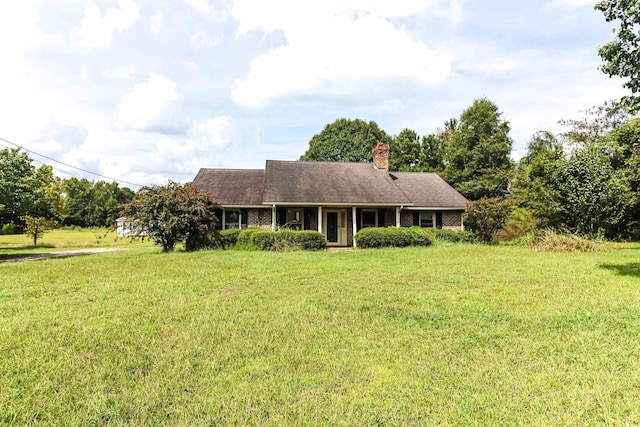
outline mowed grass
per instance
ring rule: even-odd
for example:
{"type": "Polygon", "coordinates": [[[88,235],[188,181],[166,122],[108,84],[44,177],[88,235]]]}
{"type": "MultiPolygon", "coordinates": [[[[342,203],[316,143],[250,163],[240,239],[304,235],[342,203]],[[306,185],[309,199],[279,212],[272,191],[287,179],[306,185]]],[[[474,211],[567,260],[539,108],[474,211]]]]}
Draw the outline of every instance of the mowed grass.
{"type": "Polygon", "coordinates": [[[435,247],[328,253],[277,253],[222,251],[162,254],[159,250],[140,249],[80,257],[0,265],[0,424],[90,425],[640,425],[640,245],[628,245],[597,253],[548,254],[517,247],[442,244],[435,247]]]}
{"type": "Polygon", "coordinates": [[[6,235],[0,235],[0,260],[14,257],[22,255],[46,252],[52,252],[70,249],[102,247],[150,247],[154,244],[147,239],[143,241],[140,239],[132,239],[128,237],[118,237],[115,231],[109,231],[103,228],[96,228],[94,229],[64,230],[59,229],[46,232],[37,242],[37,246],[33,246],[32,238],[24,234],[6,235]]]}

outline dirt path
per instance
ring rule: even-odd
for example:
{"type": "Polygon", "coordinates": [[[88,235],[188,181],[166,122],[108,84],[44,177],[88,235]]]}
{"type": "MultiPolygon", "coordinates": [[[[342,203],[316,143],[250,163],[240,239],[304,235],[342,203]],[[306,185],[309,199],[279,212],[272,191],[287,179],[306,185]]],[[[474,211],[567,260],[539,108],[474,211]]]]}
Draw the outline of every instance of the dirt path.
{"type": "Polygon", "coordinates": [[[38,260],[54,258],[77,256],[116,251],[129,250],[128,248],[88,248],[84,249],[79,249],[50,252],[46,252],[31,254],[18,255],[7,258],[0,259],[0,263],[17,262],[38,260]]]}

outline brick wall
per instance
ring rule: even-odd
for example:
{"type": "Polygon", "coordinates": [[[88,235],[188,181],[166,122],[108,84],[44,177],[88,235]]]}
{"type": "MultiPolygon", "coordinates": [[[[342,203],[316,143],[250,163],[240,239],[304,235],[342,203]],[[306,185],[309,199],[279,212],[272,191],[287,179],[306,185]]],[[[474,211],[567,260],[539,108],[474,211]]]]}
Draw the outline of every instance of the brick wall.
{"type": "Polygon", "coordinates": [[[272,226],[272,213],[270,208],[265,209],[248,209],[248,216],[247,227],[259,227],[266,230],[271,230],[272,226]]]}
{"type": "Polygon", "coordinates": [[[442,225],[443,229],[450,229],[459,231],[462,230],[462,211],[444,211],[442,218],[442,225]]]}

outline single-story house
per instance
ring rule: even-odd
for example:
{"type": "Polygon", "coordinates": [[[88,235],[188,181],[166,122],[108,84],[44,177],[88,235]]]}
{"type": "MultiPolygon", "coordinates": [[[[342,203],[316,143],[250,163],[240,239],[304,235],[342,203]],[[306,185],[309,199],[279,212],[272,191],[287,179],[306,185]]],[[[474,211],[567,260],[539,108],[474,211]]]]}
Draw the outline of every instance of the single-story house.
{"type": "Polygon", "coordinates": [[[117,229],[117,237],[138,237],[147,235],[147,231],[141,227],[138,221],[128,219],[127,217],[120,217],[116,219],[117,229]]]}
{"type": "Polygon", "coordinates": [[[254,170],[240,169],[200,169],[192,184],[199,190],[209,192],[215,196],[220,206],[219,225],[221,229],[256,227],[271,230],[282,228],[316,230],[325,235],[329,246],[356,246],[353,237],[358,230],[368,227],[413,226],[463,230],[463,214],[468,200],[443,180],[436,173],[388,172],[389,144],[379,143],[374,150],[373,163],[277,161],[267,159],[265,169],[254,170]]]}

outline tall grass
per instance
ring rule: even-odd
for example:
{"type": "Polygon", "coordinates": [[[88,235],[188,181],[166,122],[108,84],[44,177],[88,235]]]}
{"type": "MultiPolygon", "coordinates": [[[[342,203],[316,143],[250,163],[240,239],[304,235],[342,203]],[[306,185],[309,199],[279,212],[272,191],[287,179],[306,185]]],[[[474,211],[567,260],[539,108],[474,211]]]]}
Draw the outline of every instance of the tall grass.
{"type": "Polygon", "coordinates": [[[330,253],[277,253],[222,251],[162,254],[157,250],[134,250],[85,257],[0,265],[0,424],[83,425],[519,425],[623,425],[640,423],[640,246],[629,245],[606,252],[549,254],[520,248],[461,245],[330,253]]]}

